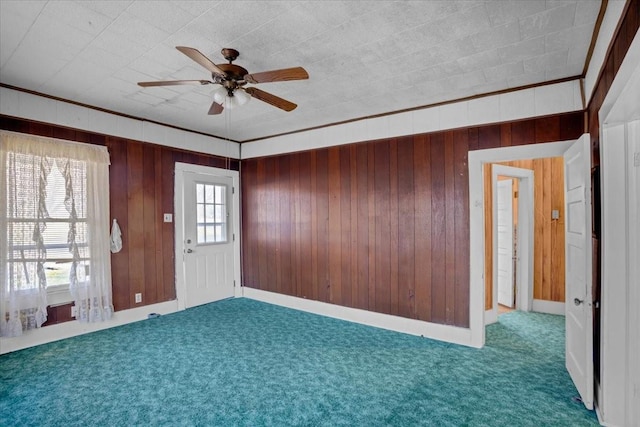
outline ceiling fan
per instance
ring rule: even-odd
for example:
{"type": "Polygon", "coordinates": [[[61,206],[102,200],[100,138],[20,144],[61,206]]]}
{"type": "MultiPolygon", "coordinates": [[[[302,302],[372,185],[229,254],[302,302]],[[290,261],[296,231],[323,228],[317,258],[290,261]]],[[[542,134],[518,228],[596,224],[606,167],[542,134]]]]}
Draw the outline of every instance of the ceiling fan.
{"type": "Polygon", "coordinates": [[[222,113],[224,107],[231,109],[244,104],[252,97],[286,111],[291,111],[296,108],[296,104],[254,87],[244,87],[247,83],[255,84],[262,83],[309,79],[308,74],[304,68],[297,67],[249,74],[245,68],[231,63],[240,55],[236,49],[223,48],[221,52],[224,57],[230,63],[217,65],[195,48],[180,46],[176,46],[178,50],[211,72],[212,80],[182,80],[139,82],[138,85],[143,87],[181,85],[200,85],[217,84],[221,86],[213,92],[214,100],[207,114],[213,115],[222,113]]]}

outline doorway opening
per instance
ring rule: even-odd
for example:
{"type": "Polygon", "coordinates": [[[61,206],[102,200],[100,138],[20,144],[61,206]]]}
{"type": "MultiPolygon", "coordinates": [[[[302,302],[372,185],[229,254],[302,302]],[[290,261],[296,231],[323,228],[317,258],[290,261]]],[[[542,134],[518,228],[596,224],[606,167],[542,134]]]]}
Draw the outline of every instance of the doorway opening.
{"type": "Polygon", "coordinates": [[[485,324],[497,322],[499,313],[514,310],[530,311],[532,302],[534,250],[534,170],[519,167],[504,162],[484,164],[485,234],[485,324]]]}
{"type": "MultiPolygon", "coordinates": [[[[574,141],[562,141],[558,142],[546,143],[481,150],[474,150],[469,153],[469,181],[470,233],[470,249],[472,254],[484,254],[486,249],[486,235],[485,230],[486,214],[485,187],[487,180],[483,179],[485,164],[507,162],[519,159],[535,159],[543,157],[561,157],[574,141]]],[[[485,256],[471,256],[470,261],[470,322],[471,340],[474,346],[480,347],[484,345],[485,335],[485,317],[488,313],[486,301],[486,285],[485,256]]],[[[522,276],[522,267],[518,272],[522,276]]],[[[521,297],[522,293],[515,292],[521,297]]],[[[519,258],[522,259],[522,251],[519,258]]],[[[518,233],[522,233],[521,228],[518,233]]]]}
{"type": "Polygon", "coordinates": [[[514,160],[484,164],[485,194],[485,324],[494,323],[500,313],[512,309],[564,315],[565,285],[564,275],[565,261],[564,164],[561,156],[514,160]]]}

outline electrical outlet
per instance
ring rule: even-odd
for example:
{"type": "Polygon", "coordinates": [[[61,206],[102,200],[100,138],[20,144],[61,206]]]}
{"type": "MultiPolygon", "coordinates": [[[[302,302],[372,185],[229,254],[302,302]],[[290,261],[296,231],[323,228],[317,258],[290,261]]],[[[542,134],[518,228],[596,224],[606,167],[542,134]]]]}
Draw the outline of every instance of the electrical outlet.
{"type": "Polygon", "coordinates": [[[74,306],[71,306],[71,317],[75,318],[76,316],[77,318],[77,308],[74,304],[74,306]]]}
{"type": "Polygon", "coordinates": [[[135,303],[141,303],[142,301],[142,293],[136,293],[135,296],[135,303]]]}

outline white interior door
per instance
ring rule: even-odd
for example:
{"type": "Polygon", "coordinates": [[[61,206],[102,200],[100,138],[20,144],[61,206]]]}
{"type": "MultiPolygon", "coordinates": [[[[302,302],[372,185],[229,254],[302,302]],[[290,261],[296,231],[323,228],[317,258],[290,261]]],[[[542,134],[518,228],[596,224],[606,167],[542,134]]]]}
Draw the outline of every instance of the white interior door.
{"type": "MultiPolygon", "coordinates": [[[[498,263],[499,258],[498,253],[498,185],[501,181],[498,177],[507,177],[512,179],[512,187],[514,180],[518,179],[517,204],[508,206],[512,209],[512,222],[516,222],[514,206],[517,206],[517,229],[513,228],[517,233],[512,235],[513,243],[512,256],[516,262],[512,264],[513,272],[513,307],[522,311],[528,311],[532,310],[533,292],[534,237],[533,233],[534,229],[534,170],[496,164],[492,164],[492,171],[493,205],[492,214],[493,218],[492,237],[494,243],[493,248],[493,271],[497,273],[493,275],[493,307],[485,313],[485,320],[487,324],[497,321],[499,296],[498,274],[499,270],[498,263]]],[[[565,148],[559,152],[560,156],[570,144],[566,144],[565,148]]],[[[513,187],[511,196],[513,199],[513,187]]]]}
{"type": "Polygon", "coordinates": [[[592,301],[591,297],[592,277],[591,214],[590,142],[589,137],[586,133],[564,153],[566,208],[566,279],[566,366],[585,406],[589,409],[593,409],[594,382],[593,367],[592,301]]]}
{"type": "Polygon", "coordinates": [[[231,177],[210,175],[201,173],[184,171],[183,176],[183,227],[184,231],[183,254],[185,308],[200,305],[234,296],[234,240],[232,191],[233,181],[231,177]]]}
{"type": "Polygon", "coordinates": [[[508,307],[514,308],[514,286],[513,263],[513,214],[512,185],[513,183],[511,179],[499,180],[497,186],[497,265],[498,303],[508,307]]]}

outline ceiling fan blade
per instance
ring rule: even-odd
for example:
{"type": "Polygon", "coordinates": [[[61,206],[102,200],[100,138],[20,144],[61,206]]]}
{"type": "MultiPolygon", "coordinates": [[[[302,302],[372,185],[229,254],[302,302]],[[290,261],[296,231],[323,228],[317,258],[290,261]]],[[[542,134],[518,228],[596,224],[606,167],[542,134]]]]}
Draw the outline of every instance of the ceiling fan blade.
{"type": "Polygon", "coordinates": [[[268,71],[245,75],[244,78],[247,82],[255,84],[260,83],[274,82],[296,80],[302,80],[310,78],[307,71],[301,67],[290,68],[270,71],[268,71]]]}
{"type": "Polygon", "coordinates": [[[295,109],[297,105],[291,102],[279,97],[256,88],[252,87],[248,88],[244,88],[245,92],[249,93],[252,97],[272,105],[283,110],[287,111],[291,111],[295,109]]]}
{"type": "Polygon", "coordinates": [[[138,85],[143,87],[160,86],[183,85],[203,85],[212,84],[213,82],[206,80],[175,80],[171,81],[160,81],[142,82],[138,82],[138,85]]]}
{"type": "Polygon", "coordinates": [[[223,110],[223,106],[219,104],[214,101],[211,106],[208,112],[209,115],[214,115],[221,114],[223,110]]]}
{"type": "Polygon", "coordinates": [[[198,50],[194,48],[182,46],[175,46],[178,50],[214,74],[218,74],[224,76],[225,72],[217,66],[208,58],[198,50]]]}

